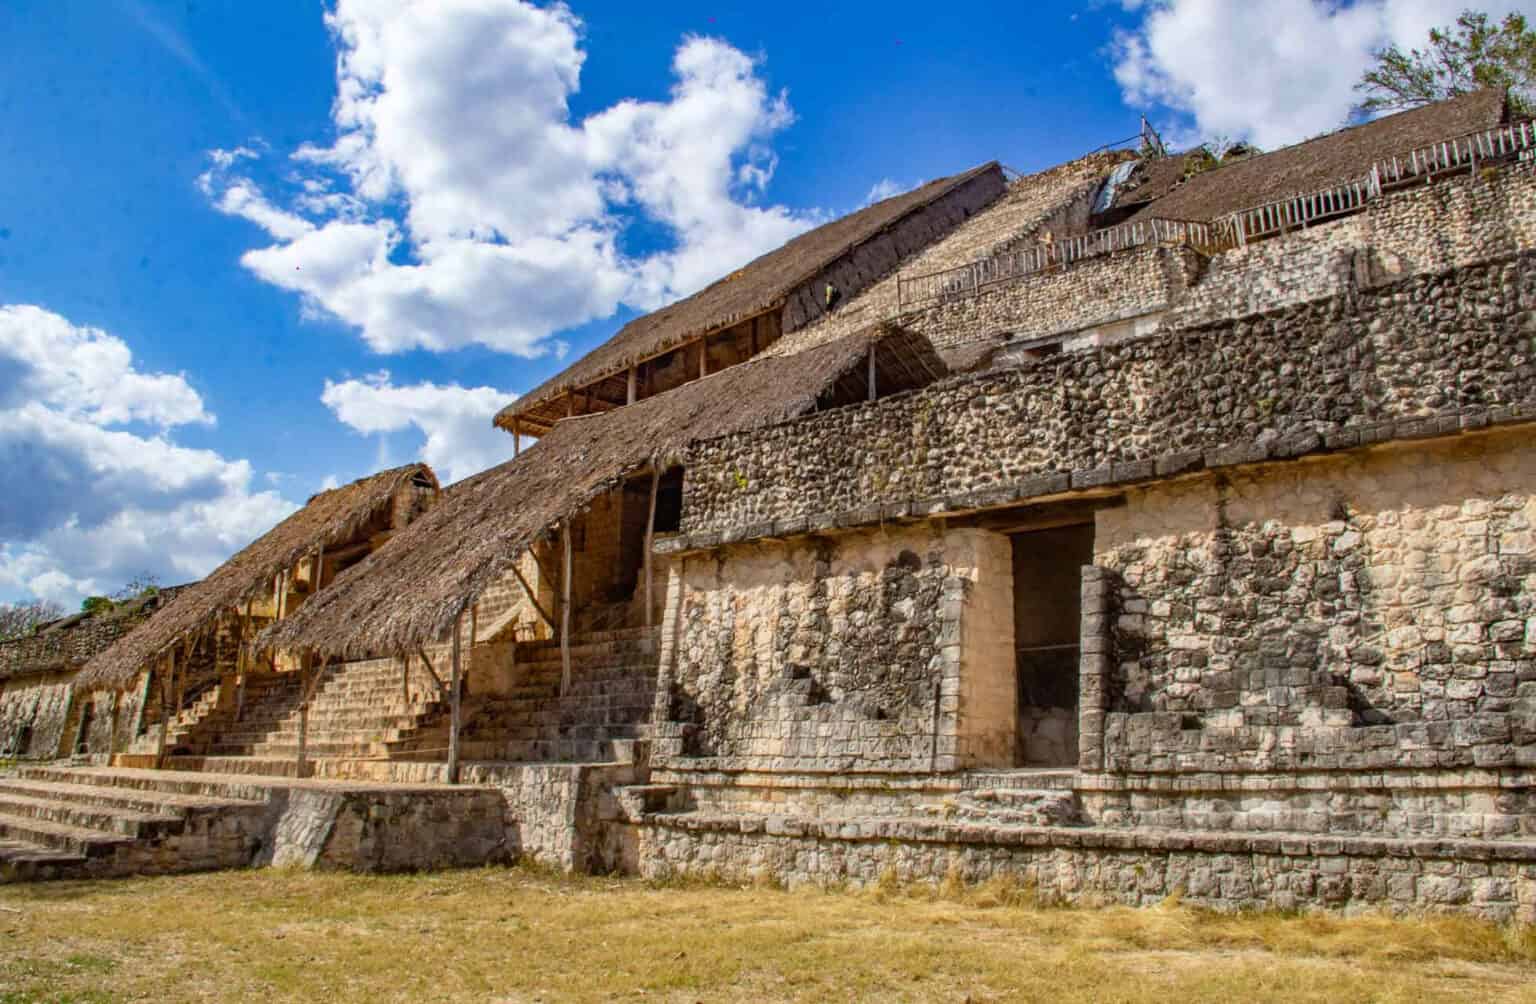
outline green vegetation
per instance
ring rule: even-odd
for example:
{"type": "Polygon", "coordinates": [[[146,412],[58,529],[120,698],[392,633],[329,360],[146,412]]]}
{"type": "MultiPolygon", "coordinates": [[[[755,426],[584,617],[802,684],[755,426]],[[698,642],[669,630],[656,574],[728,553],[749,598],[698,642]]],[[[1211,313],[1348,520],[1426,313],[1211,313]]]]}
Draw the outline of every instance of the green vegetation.
{"type": "Polygon", "coordinates": [[[1536,1001],[1536,936],[1527,930],[1443,917],[1412,919],[1267,914],[1217,915],[1170,902],[1152,909],[1064,909],[1040,905],[1025,887],[1009,883],[912,889],[885,882],[872,892],[836,892],[562,877],[534,869],[501,869],[384,877],[268,869],[196,876],[0,888],[0,1002],[157,1000],[496,1001],[664,1000],[799,1001],[1326,1001],[1345,1000],[1536,1001]]]}
{"type": "Polygon", "coordinates": [[[1363,75],[1355,89],[1365,95],[1358,109],[1369,114],[1407,109],[1488,87],[1506,88],[1517,105],[1527,114],[1531,113],[1536,92],[1536,31],[1530,30],[1526,16],[1512,12],[1500,23],[1491,23],[1488,14],[1466,9],[1457,19],[1455,26],[1431,29],[1427,48],[1404,51],[1394,45],[1374,53],[1375,65],[1363,75]]]}

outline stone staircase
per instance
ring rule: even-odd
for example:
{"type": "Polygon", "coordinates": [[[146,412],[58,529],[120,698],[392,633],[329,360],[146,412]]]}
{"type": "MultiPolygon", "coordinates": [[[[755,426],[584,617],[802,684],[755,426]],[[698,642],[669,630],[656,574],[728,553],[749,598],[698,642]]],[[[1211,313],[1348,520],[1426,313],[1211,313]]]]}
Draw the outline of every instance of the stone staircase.
{"type": "Polygon", "coordinates": [[[0,780],[0,882],[196,871],[246,866],[261,847],[267,809],[264,798],[232,796],[224,789],[182,775],[137,771],[92,771],[53,767],[28,767],[0,780]]]}
{"type": "MultiPolygon", "coordinates": [[[[657,671],[656,629],[632,628],[572,635],[572,682],[566,694],[560,694],[562,663],[558,641],[520,644],[514,686],[505,694],[468,697],[464,703],[460,739],[461,756],[464,760],[597,763],[632,762],[645,756],[657,671]]],[[[386,743],[392,758],[412,758],[422,750],[447,746],[447,722],[442,718],[408,736],[386,743]]]]}
{"type": "MultiPolygon", "coordinates": [[[[414,674],[409,699],[403,691],[399,664],[390,659],[333,665],[320,680],[309,709],[305,747],[306,759],[315,761],[386,759],[392,742],[431,731],[433,723],[444,714],[446,704],[422,687],[422,677],[414,674]]],[[[184,732],[173,734],[169,767],[246,774],[258,773],[293,776],[297,771],[303,676],[293,672],[253,677],[248,681],[242,713],[237,720],[232,707],[210,711],[184,732]]]]}
{"type": "Polygon", "coordinates": [[[1003,825],[1042,826],[1070,826],[1083,824],[1082,808],[1073,787],[1073,769],[978,772],[967,778],[967,785],[951,799],[938,806],[929,805],[924,808],[931,815],[1003,825]]]}

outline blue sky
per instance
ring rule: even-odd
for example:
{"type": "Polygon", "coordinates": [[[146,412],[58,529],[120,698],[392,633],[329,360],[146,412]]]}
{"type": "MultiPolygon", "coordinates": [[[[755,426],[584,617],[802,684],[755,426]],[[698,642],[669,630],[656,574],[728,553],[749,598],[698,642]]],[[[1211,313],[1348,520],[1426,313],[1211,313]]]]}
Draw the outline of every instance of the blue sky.
{"type": "Polygon", "coordinates": [[[1276,145],[1341,124],[1353,99],[1348,87],[1374,44],[1417,41],[1461,6],[1436,0],[1227,4],[1204,0],[976,5],[950,10],[917,4],[573,3],[567,8],[505,0],[344,0],[333,4],[231,0],[8,0],[0,13],[0,452],[23,489],[0,514],[0,601],[43,595],[70,605],[146,571],[169,583],[199,576],[321,487],[424,456],[450,481],[508,456],[511,442],[488,427],[490,412],[602,340],[628,318],[685,294],[809,226],[894,191],[995,158],[1026,173],[1133,134],[1143,111],[1175,139],[1222,135],[1276,145]]]}

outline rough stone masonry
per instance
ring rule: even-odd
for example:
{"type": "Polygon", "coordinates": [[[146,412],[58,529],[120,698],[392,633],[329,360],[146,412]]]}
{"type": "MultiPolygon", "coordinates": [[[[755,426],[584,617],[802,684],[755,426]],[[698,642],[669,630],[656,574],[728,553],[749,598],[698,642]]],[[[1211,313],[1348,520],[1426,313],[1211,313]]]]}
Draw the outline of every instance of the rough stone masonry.
{"type": "Polygon", "coordinates": [[[940,339],[1021,318],[1029,335],[1075,336],[1060,353],[944,380],[927,388],[696,445],[688,459],[682,532],[657,546],[669,561],[650,797],[627,822],[639,870],[823,883],[1017,874],[1049,896],[1148,903],[1174,893],[1213,907],[1443,908],[1536,922],[1536,356],[1535,182],[1527,166],[1407,192],[1340,224],[1199,260],[1186,249],[1137,249],[920,311],[904,320],[940,339]],[[1023,769],[1014,628],[1036,585],[1008,560],[1063,525],[1092,536],[1074,622],[1076,755],[1053,771],[1023,769]],[[1083,339],[1083,319],[1152,318],[1142,337],[1083,339]],[[1117,259],[1136,279],[1100,296],[1117,259]]]}

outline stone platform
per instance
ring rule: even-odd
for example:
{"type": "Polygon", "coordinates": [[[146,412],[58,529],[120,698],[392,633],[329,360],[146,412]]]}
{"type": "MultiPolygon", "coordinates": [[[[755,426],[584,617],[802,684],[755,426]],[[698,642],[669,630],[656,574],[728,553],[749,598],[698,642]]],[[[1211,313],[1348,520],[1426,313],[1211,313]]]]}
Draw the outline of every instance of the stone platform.
{"type": "Polygon", "coordinates": [[[474,866],[507,861],[515,856],[515,840],[509,838],[507,803],[499,789],[483,785],[401,784],[117,768],[25,767],[0,780],[0,882],[156,874],[274,865],[343,869],[371,872],[474,866]]]}

